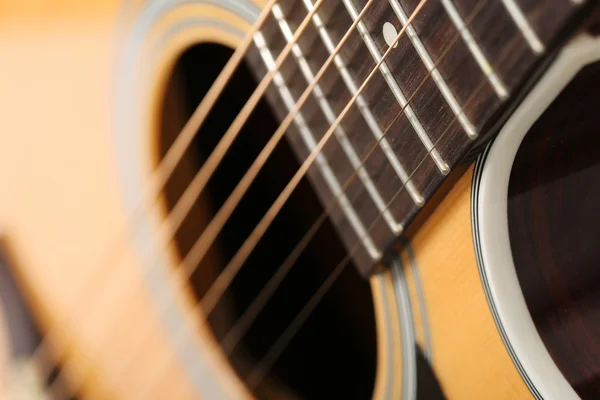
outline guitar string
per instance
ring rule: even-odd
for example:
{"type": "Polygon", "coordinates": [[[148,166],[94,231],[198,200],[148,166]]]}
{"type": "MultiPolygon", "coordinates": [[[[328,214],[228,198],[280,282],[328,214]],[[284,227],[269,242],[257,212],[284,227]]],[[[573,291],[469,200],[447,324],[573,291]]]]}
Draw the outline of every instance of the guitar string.
{"type": "MultiPolygon", "coordinates": [[[[292,251],[252,302],[242,314],[220,342],[220,346],[225,355],[230,355],[260,312],[264,307],[304,250],[312,240],[322,225],[332,213],[334,208],[339,204],[339,194],[331,201],[292,251]]],[[[357,176],[357,169],[364,167],[366,162],[400,117],[404,114],[404,110],[409,106],[424,84],[431,78],[432,74],[428,73],[421,81],[405,104],[389,124],[381,136],[370,149],[359,166],[346,181],[342,187],[341,193],[344,193],[357,176]]],[[[458,31],[443,51],[434,65],[434,69],[438,67],[452,49],[461,36],[461,31],[458,31]]],[[[481,0],[465,21],[465,27],[476,17],[488,0],[481,0]]],[[[469,99],[463,107],[467,107],[469,99]]],[[[417,167],[426,160],[426,157],[417,167]]],[[[413,177],[411,173],[409,180],[413,177]]]]}
{"type": "MultiPolygon", "coordinates": [[[[292,47],[301,35],[303,31],[312,20],[312,17],[324,0],[319,0],[315,4],[304,20],[294,36],[294,40],[287,45],[281,53],[276,62],[276,66],[265,76],[251,97],[242,111],[231,126],[237,123],[237,130],[230,128],[211,155],[211,157],[217,152],[224,151],[220,158],[216,157],[213,160],[219,159],[211,164],[216,164],[222,159],[228,147],[235,139],[234,134],[237,134],[251,111],[265,91],[269,81],[273,78],[289,53],[292,47]],[[243,118],[240,117],[245,108],[247,115],[243,118]],[[231,134],[226,142],[222,141],[231,132],[235,132],[231,134]],[[262,86],[262,93],[259,92],[262,86]],[[225,145],[221,146],[222,143],[226,143],[225,145]]],[[[161,232],[163,228],[167,232],[170,230],[174,231],[173,221],[177,227],[183,220],[196,199],[193,197],[200,193],[216,167],[215,165],[209,173],[202,174],[202,169],[210,162],[210,156],[201,169],[194,178],[193,182],[188,187],[166,220],[161,226],[161,232]]],[[[352,31],[375,0],[369,0],[360,17],[350,28],[326,64],[322,68],[323,72],[331,62],[335,56],[349,37],[352,31]]],[[[50,346],[54,338],[49,338],[46,342],[41,344],[38,348],[47,351],[35,351],[38,356],[34,359],[40,360],[44,365],[43,360],[52,354],[53,358],[58,358],[53,354],[47,350],[53,350],[53,346],[50,346]]],[[[66,375],[73,375],[73,373],[69,374],[59,373],[57,377],[51,385],[51,388],[59,386],[68,387],[64,381],[66,375]]],[[[183,281],[187,281],[194,270],[190,269],[186,271],[182,267],[185,263],[185,259],[176,270],[180,273],[183,269],[186,275],[183,281]]],[[[47,378],[58,363],[54,361],[43,375],[47,378]]],[[[68,359],[61,367],[62,370],[73,370],[74,366],[70,364],[68,359]]],[[[168,236],[168,234],[160,235],[162,236],[168,236]]],[[[123,284],[124,288],[129,286],[123,284]]],[[[169,237],[166,241],[171,241],[169,237]]],[[[188,123],[186,126],[193,125],[188,123]]],[[[265,16],[262,21],[266,20],[265,16]]],[[[132,282],[123,282],[126,283],[134,283],[132,282]]],[[[58,329],[54,332],[58,333],[58,329]]]]}
{"type": "MultiPolygon", "coordinates": [[[[132,223],[124,227],[124,231],[115,235],[115,242],[107,247],[113,251],[106,251],[106,261],[97,265],[113,265],[117,263],[111,261],[113,256],[121,256],[125,251],[123,245],[127,243],[132,235],[131,229],[135,230],[140,224],[145,212],[156,203],[164,186],[195,137],[196,132],[203,123],[216,101],[220,96],[244,58],[253,43],[253,35],[258,32],[271,13],[271,9],[278,0],[269,0],[250,29],[247,35],[234,52],[184,126],[152,174],[142,196],[142,200],[136,207],[131,216],[132,223]]],[[[40,369],[40,374],[44,377],[49,377],[64,355],[64,348],[55,345],[60,335],[60,323],[56,323],[54,327],[50,328],[45,334],[34,352],[32,359],[40,369]]],[[[97,274],[90,274],[82,279],[84,282],[73,296],[78,300],[69,302],[73,307],[67,307],[67,311],[75,311],[74,307],[79,307],[79,298],[89,286],[97,286],[100,280],[107,277],[106,268],[90,268],[91,273],[96,270],[97,274]]],[[[112,296],[106,295],[100,297],[107,298],[112,296]]]]}
{"type": "MultiPolygon", "coordinates": [[[[372,222],[364,236],[359,238],[348,254],[329,275],[317,291],[305,305],[285,331],[277,340],[273,346],[248,376],[246,381],[249,386],[256,386],[281,353],[309,315],[336,280],[351,259],[352,255],[360,248],[361,240],[371,231],[382,216],[381,214],[372,222]]],[[[259,303],[265,304],[271,295],[266,293],[273,293],[285,276],[287,272],[312,238],[333,207],[338,203],[334,200],[329,205],[327,209],[313,225],[278,269],[272,278],[258,295],[262,299],[259,303]],[[267,292],[263,291],[268,287],[267,292]]],[[[226,355],[230,355],[241,335],[234,335],[235,339],[231,339],[230,333],[237,328],[234,326],[219,345],[226,355]]],[[[484,86],[486,82],[484,77],[464,105],[463,108],[469,105],[484,86]]],[[[459,118],[454,116],[453,121],[448,125],[442,134],[434,144],[434,148],[444,138],[448,131],[459,118]]],[[[467,26],[488,0],[484,0],[476,6],[471,15],[467,20],[467,26]]],[[[431,149],[423,158],[409,177],[409,181],[431,154],[431,149]]],[[[262,310],[262,305],[257,305],[253,302],[248,309],[253,309],[252,314],[256,315],[262,310]]],[[[442,54],[438,64],[460,37],[455,36],[451,43],[442,54]]],[[[389,207],[406,186],[403,184],[386,206],[389,207]]],[[[503,51],[502,55],[507,54],[518,41],[514,41],[503,51]]],[[[195,312],[200,311],[198,302],[195,312]]],[[[428,77],[427,75],[419,86],[420,87],[428,77]]],[[[395,121],[402,113],[402,109],[396,117],[395,121]]],[[[246,321],[249,325],[254,317],[250,317],[250,321],[246,321]]],[[[418,92],[418,87],[411,98],[418,92]]]]}

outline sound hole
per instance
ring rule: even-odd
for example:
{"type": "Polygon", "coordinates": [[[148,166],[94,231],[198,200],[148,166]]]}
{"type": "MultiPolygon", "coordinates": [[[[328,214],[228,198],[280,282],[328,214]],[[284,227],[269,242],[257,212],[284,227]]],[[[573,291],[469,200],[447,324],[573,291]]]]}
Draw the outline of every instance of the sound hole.
{"type": "Polygon", "coordinates": [[[510,241],[517,274],[528,307],[541,338],[558,367],[582,399],[597,399],[600,395],[600,192],[600,113],[600,62],[583,69],[551,105],[529,131],[518,151],[510,178],[508,209],[510,241]]]}
{"type": "MultiPolygon", "coordinates": [[[[254,392],[260,398],[280,398],[286,394],[308,398],[369,398],[374,387],[376,356],[374,315],[369,285],[349,265],[288,346],[271,370],[270,374],[254,392]]],[[[320,229],[261,313],[228,358],[241,380],[247,376],[344,256],[345,252],[331,224],[327,222],[320,229]]],[[[302,181],[250,257],[208,320],[216,341],[222,341],[238,319],[324,210],[307,181],[302,181]]],[[[197,300],[201,299],[224,266],[228,263],[298,168],[299,164],[287,143],[283,139],[220,234],[209,252],[198,266],[190,282],[197,300]]],[[[266,101],[261,101],[209,183],[207,188],[177,233],[175,243],[180,259],[186,255],[213,215],[217,212],[278,126],[277,122],[266,101]]],[[[189,49],[180,57],[168,82],[162,109],[160,151],[163,156],[232,53],[230,49],[214,44],[199,44],[189,49]]],[[[255,88],[256,81],[245,64],[235,74],[166,186],[164,195],[168,211],[172,208],[255,88]]]]}

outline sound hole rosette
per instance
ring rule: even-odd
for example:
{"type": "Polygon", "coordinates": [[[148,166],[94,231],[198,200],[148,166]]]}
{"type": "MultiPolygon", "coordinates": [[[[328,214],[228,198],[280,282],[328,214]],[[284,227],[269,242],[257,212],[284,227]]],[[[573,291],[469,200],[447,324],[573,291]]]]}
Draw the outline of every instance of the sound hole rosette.
{"type": "Polygon", "coordinates": [[[584,66],[600,59],[600,40],[582,34],[570,42],[560,53],[554,63],[502,128],[496,139],[486,149],[477,162],[474,174],[472,193],[472,216],[473,236],[479,270],[486,295],[493,317],[507,349],[516,367],[536,399],[578,399],[579,397],[560,371],[547,350],[535,326],[519,284],[510,244],[508,217],[508,193],[512,167],[520,145],[530,128],[572,79],[584,66]]]}

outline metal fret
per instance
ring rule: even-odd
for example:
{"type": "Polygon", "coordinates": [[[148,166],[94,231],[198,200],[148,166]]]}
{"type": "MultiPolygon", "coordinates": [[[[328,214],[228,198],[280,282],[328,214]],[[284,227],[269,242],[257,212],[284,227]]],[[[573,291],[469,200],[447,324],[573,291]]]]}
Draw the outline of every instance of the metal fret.
{"type": "MultiPolygon", "coordinates": [[[[412,107],[398,85],[391,71],[386,62],[381,64],[380,71],[397,101],[404,110],[404,113],[424,145],[440,170],[444,175],[450,171],[448,166],[432,143],[431,139],[423,127],[412,107]]],[[[357,26],[360,34],[371,55],[377,64],[381,61],[382,56],[378,49],[365,24],[361,21],[357,26]]],[[[358,14],[351,0],[342,0],[353,21],[357,19],[358,14]]],[[[475,129],[471,126],[467,132],[475,133],[475,129]]]]}
{"type": "MultiPolygon", "coordinates": [[[[347,136],[345,131],[341,125],[338,125],[335,130],[335,134],[341,146],[360,179],[373,200],[377,208],[392,231],[396,234],[400,234],[403,230],[403,226],[397,222],[391,213],[373,181],[363,166],[361,160],[347,136]]],[[[318,82],[314,87],[312,94],[316,99],[329,124],[333,125],[337,118],[331,106],[325,96],[318,82]]],[[[300,48],[296,43],[292,48],[292,52],[298,64],[308,85],[314,81],[315,76],[300,48]]],[[[275,4],[272,9],[272,13],[277,21],[286,40],[290,44],[293,40],[293,34],[288,23],[285,19],[282,11],[279,5],[275,4]]]]}
{"type": "MultiPolygon", "coordinates": [[[[421,60],[425,66],[456,117],[469,137],[474,138],[477,136],[477,132],[467,117],[442,76],[439,72],[436,67],[412,25],[409,25],[405,31],[421,60]]],[[[382,56],[368,30],[364,23],[360,23],[358,28],[369,51],[375,60],[375,62],[379,62],[382,56]]],[[[386,81],[395,88],[392,91],[400,103],[406,103],[406,100],[395,80],[390,73],[389,79],[387,76],[386,81]]],[[[401,6],[397,1],[390,1],[390,5],[404,26],[408,19],[401,6]]],[[[355,19],[357,15],[356,9],[350,0],[343,0],[344,4],[348,10],[351,17],[355,19]]],[[[421,127],[422,133],[415,127],[419,137],[424,134],[429,142],[432,142],[424,132],[422,125],[421,127]]],[[[434,148],[432,143],[431,148],[434,148]]]]}
{"type": "MultiPolygon", "coordinates": [[[[494,89],[499,98],[506,99],[509,94],[504,84],[495,72],[466,25],[451,0],[441,0],[441,2],[469,50],[494,89]]],[[[397,0],[389,0],[393,7],[394,7],[393,3],[397,3],[397,0]]]]}
{"type": "MultiPolygon", "coordinates": [[[[406,27],[406,33],[425,66],[456,117],[469,137],[474,138],[477,136],[477,132],[467,117],[437,68],[436,67],[429,54],[412,25],[406,27]]],[[[408,17],[397,0],[389,0],[389,3],[403,26],[408,22],[408,17]]],[[[377,48],[374,49],[378,52],[377,48]]]]}
{"type": "Polygon", "coordinates": [[[510,15],[523,35],[533,52],[537,54],[543,53],[545,49],[544,45],[533,28],[530,24],[515,0],[501,0],[510,15]]]}
{"type": "MultiPolygon", "coordinates": [[[[386,156],[392,167],[400,179],[413,200],[419,206],[423,206],[423,198],[418,190],[410,180],[408,174],[402,166],[389,143],[384,137],[378,123],[369,108],[367,103],[360,94],[356,99],[356,103],[361,113],[386,156]]],[[[335,55],[333,61],[349,91],[354,95],[358,92],[358,88],[340,55],[335,55]]],[[[313,14],[313,22],[325,46],[330,54],[334,52],[336,47],[333,42],[318,13],[313,14]]],[[[310,0],[303,0],[308,11],[312,10],[313,4],[310,0]]],[[[448,167],[444,161],[439,158],[447,170],[448,167]]]]}

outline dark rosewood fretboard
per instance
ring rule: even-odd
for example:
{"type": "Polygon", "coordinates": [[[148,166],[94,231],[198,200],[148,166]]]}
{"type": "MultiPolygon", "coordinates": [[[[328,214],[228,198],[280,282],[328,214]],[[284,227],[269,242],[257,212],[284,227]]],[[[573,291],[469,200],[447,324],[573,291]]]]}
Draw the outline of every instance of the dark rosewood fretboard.
{"type": "MultiPolygon", "coordinates": [[[[360,95],[309,170],[309,176],[325,207],[333,205],[329,215],[362,274],[369,274],[390,247],[440,186],[449,172],[456,166],[497,118],[576,12],[583,2],[568,0],[428,0],[396,46],[360,95]]],[[[300,160],[305,160],[337,118],[374,68],[418,5],[418,0],[374,0],[295,118],[286,136],[300,160]]],[[[278,116],[283,119],[293,107],[366,5],[368,0],[325,0],[275,77],[267,96],[278,116]]],[[[255,37],[255,47],[248,58],[258,78],[274,67],[275,61],[317,0],[281,0],[275,7],[260,32],[255,37]]]]}

